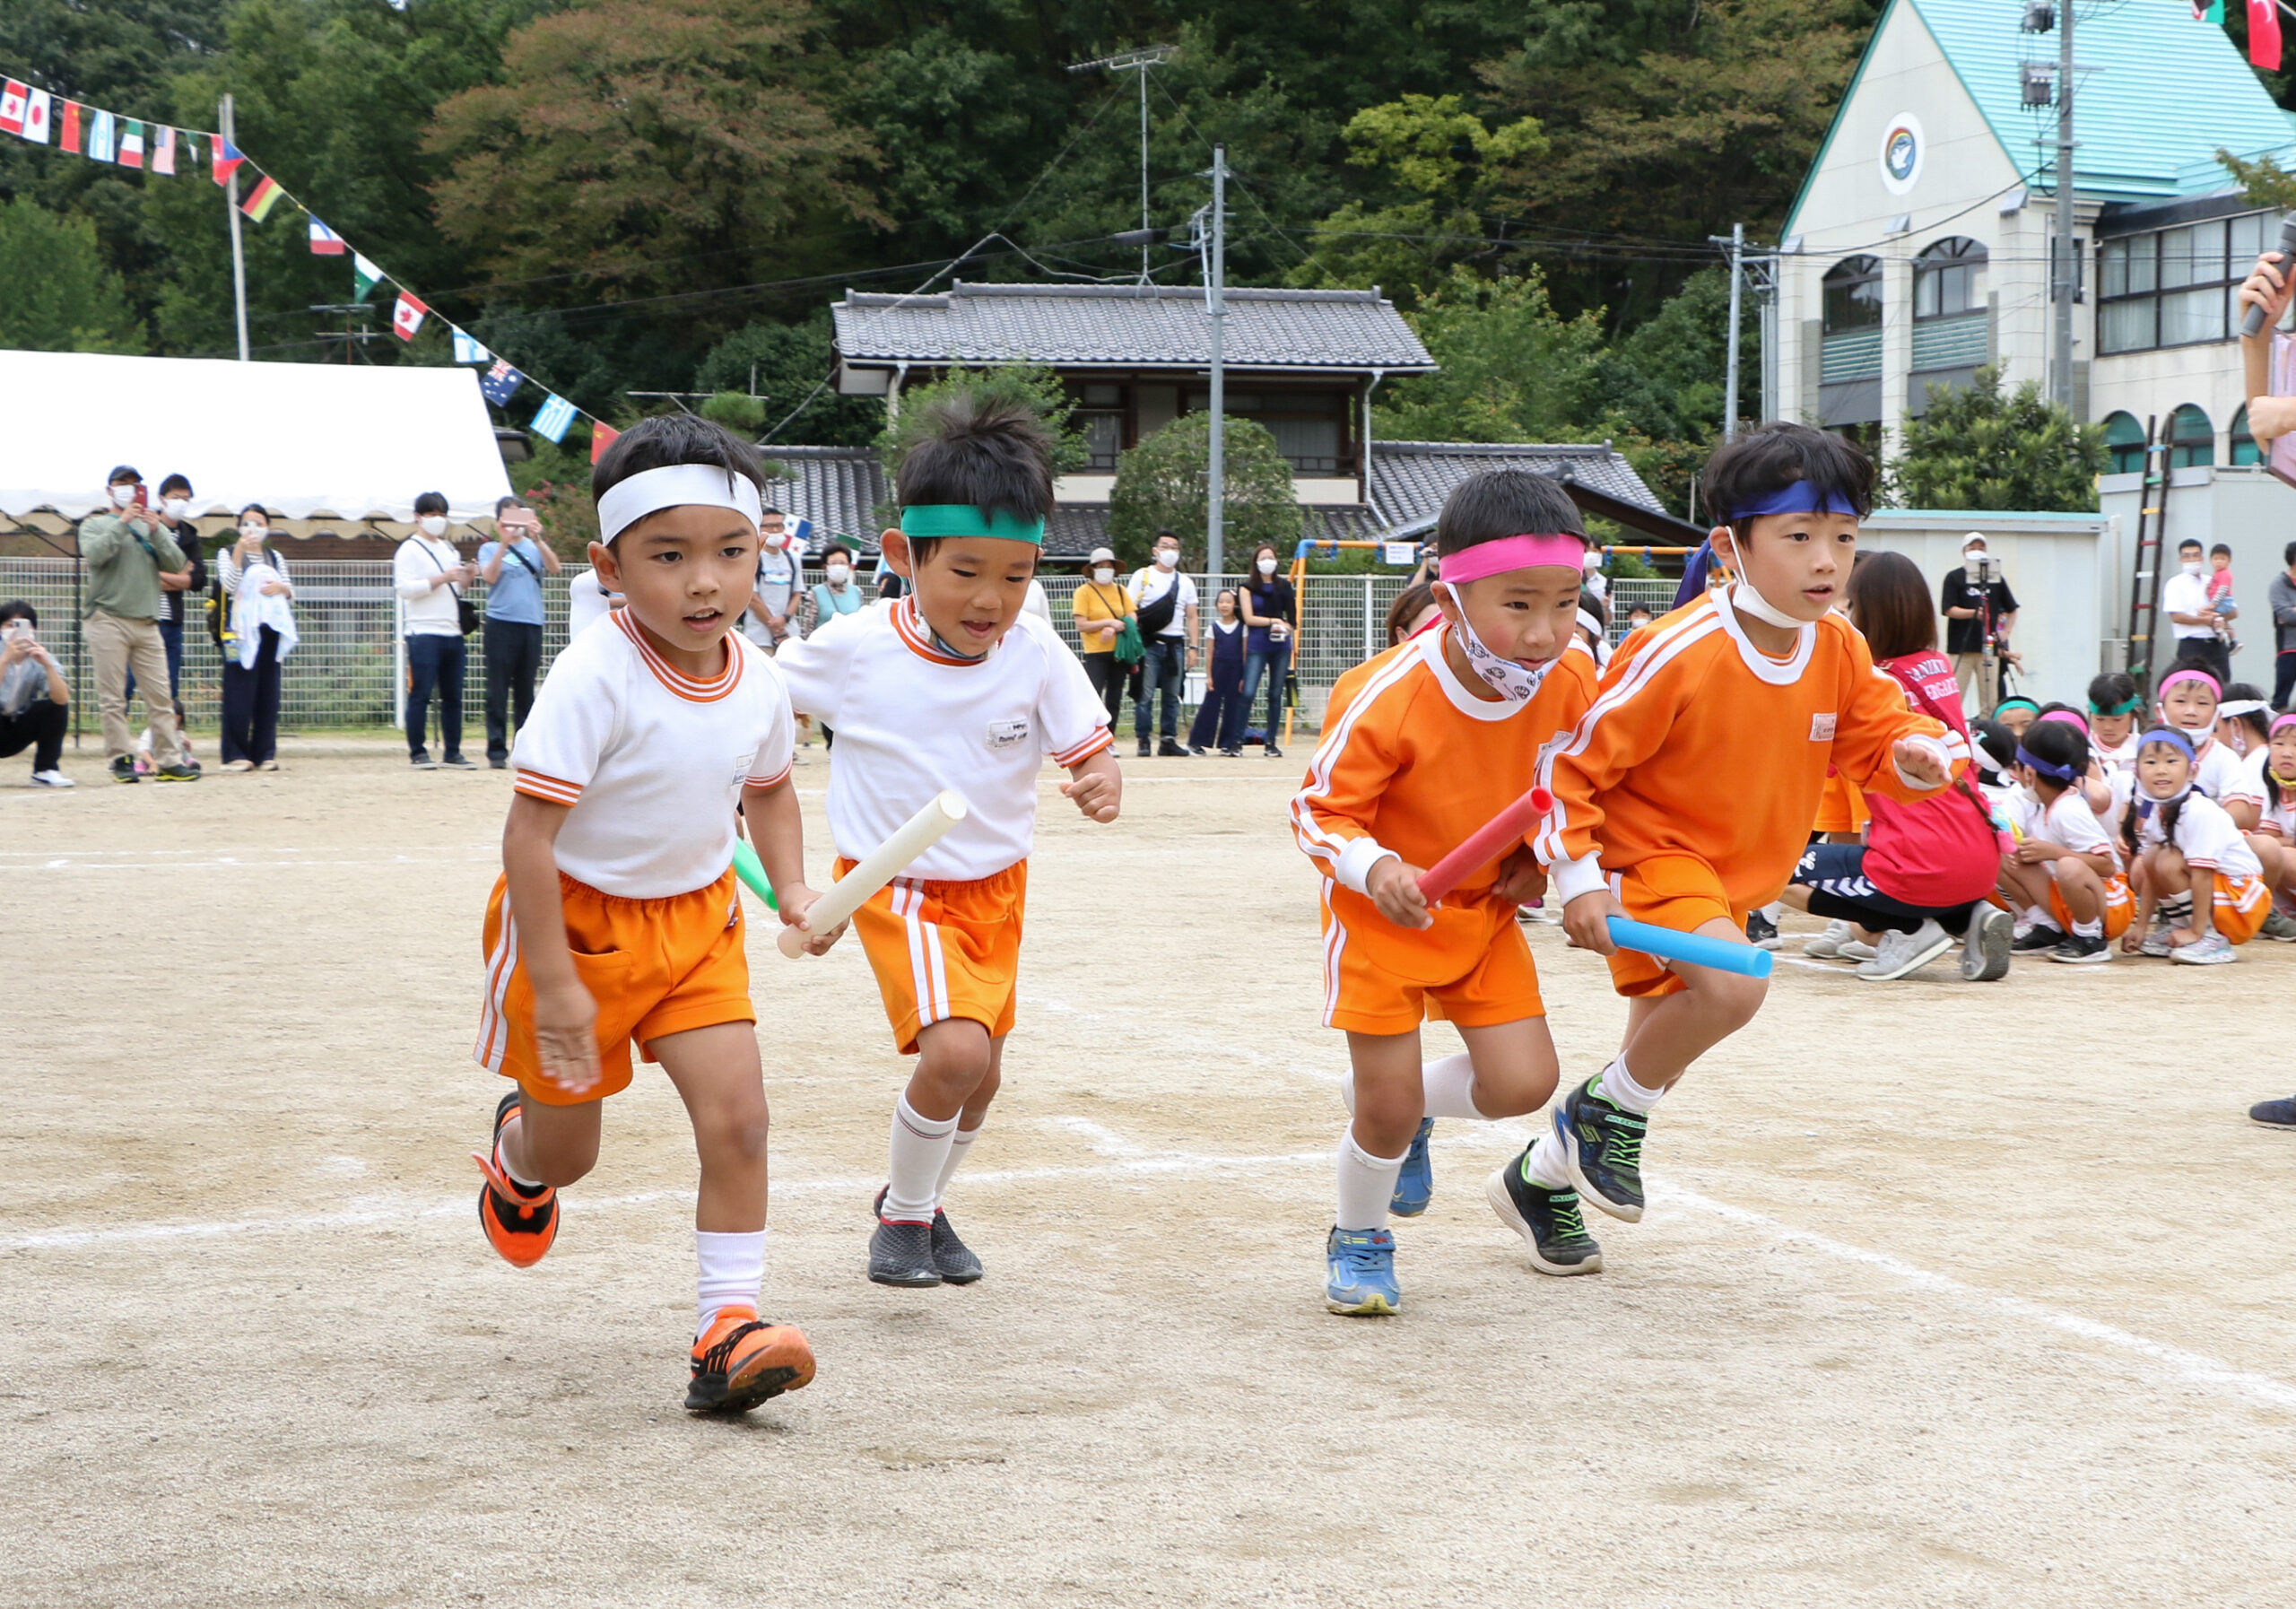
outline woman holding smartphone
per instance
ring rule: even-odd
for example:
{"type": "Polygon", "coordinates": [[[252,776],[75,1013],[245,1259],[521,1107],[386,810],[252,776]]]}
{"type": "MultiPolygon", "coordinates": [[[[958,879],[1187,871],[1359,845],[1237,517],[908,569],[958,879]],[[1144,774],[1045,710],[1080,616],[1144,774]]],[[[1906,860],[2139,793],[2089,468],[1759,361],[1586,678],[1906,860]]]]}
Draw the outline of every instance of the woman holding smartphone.
{"type": "Polygon", "coordinates": [[[276,734],[281,699],[281,663],[297,640],[291,606],[293,590],[284,561],[269,544],[268,515],[260,505],[249,505],[239,512],[238,539],[218,556],[222,590],[230,598],[233,639],[224,645],[222,735],[222,769],[227,771],[276,770],[276,734]]]}
{"type": "Polygon", "coordinates": [[[1264,752],[1266,758],[1283,757],[1278,743],[1285,680],[1291,659],[1292,635],[1297,626],[1297,604],[1292,583],[1279,574],[1281,559],[1274,544],[1263,543],[1257,548],[1242,595],[1244,622],[1248,629],[1242,692],[1244,725],[1250,726],[1251,708],[1263,678],[1269,688],[1264,752]]]}

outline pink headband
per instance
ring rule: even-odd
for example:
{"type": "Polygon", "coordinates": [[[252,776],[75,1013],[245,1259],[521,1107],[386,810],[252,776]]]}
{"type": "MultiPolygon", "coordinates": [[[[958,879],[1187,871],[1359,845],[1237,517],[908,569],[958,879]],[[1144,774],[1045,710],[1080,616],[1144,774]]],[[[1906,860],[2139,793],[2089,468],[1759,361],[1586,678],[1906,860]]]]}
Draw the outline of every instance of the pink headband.
{"type": "Polygon", "coordinates": [[[1575,535],[1525,533],[1492,540],[1440,556],[1441,578],[1447,583],[1462,584],[1518,570],[1538,566],[1557,566],[1580,570],[1588,544],[1587,539],[1575,535]]]}
{"type": "Polygon", "coordinates": [[[2039,720],[2043,722],[2058,722],[2073,726],[2086,735],[2090,729],[2086,721],[2077,713],[2068,710],[2054,710],[2039,716],[2039,720]]]}
{"type": "Polygon", "coordinates": [[[2172,672],[2161,680],[2155,696],[2164,696],[2169,688],[2182,682],[2197,681],[2207,685],[2215,698],[2221,702],[2222,695],[2222,686],[2213,675],[2203,670],[2187,666],[2172,672]]]}
{"type": "Polygon", "coordinates": [[[2273,722],[2269,729],[2268,736],[2276,735],[2283,730],[2292,724],[2296,724],[2296,710],[2278,716],[2273,722]]]}

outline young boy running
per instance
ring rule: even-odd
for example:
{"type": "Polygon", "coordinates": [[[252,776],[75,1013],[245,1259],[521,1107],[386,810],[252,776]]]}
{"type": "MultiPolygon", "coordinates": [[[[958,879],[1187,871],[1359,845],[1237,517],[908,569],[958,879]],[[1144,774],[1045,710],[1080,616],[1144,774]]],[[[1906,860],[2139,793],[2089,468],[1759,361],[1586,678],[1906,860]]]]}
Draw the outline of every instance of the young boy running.
{"type": "Polygon", "coordinates": [[[888,1183],[877,1195],[867,1277],[897,1287],[972,1283],[983,1268],[950,1225],[941,1200],[971,1146],[999,1085],[1003,1047],[1014,1022],[1017,969],[1040,768],[1048,757],[1071,773],[1060,789],[1087,817],[1107,823],[1118,815],[1121,779],[1109,749],[1109,714],[1075,656],[1045,621],[1023,611],[1052,500],[1049,441],[1035,415],[1018,406],[960,396],[931,405],[926,433],[909,448],[895,475],[901,522],[880,539],[886,563],[913,584],[907,596],[825,622],[809,638],[784,645],[778,661],[796,707],[837,732],[827,808],[842,874],[945,787],[969,802],[969,815],[853,918],[876,977],[899,1053],[918,1061],[891,1118],[888,1183]]]}
{"type": "MultiPolygon", "coordinates": [[[[1352,1119],[1338,1147],[1336,1214],[1326,1241],[1326,1307],[1335,1314],[1385,1315],[1400,1309],[1388,1215],[1424,1212],[1432,1190],[1428,1144],[1435,1118],[1499,1118],[1539,1110],[1553,1092],[1559,1072],[1531,954],[1515,918],[1518,903],[1541,892],[1544,879],[1526,846],[1473,875],[1431,909],[1417,886],[1422,873],[1540,781],[1551,747],[1590,707],[1596,682],[1595,660],[1576,631],[1586,536],[1577,510],[1558,483],[1535,474],[1500,470],[1466,479],[1447,499],[1436,532],[1443,574],[1434,588],[1444,623],[1353,668],[1334,688],[1321,740],[1292,813],[1297,839],[1321,872],[1326,1025],[1346,1031],[1352,1072],[1342,1091],[1352,1119]],[[1450,1020],[1466,1053],[1422,1063],[1422,1016],[1450,1020]]],[[[1536,1186],[1510,1163],[1491,1176],[1485,1194],[1501,1220],[1525,1238],[1534,1267],[1553,1275],[1594,1273],[1602,1265],[1568,1181],[1536,1186]]]]}
{"type": "Polygon", "coordinates": [[[1862,636],[1832,608],[1848,580],[1860,517],[1870,509],[1875,470],[1855,444],[1806,426],[1775,423],[1721,448],[1701,481],[1728,520],[1709,535],[1715,557],[1738,578],[1647,628],[1607,668],[1593,707],[1554,758],[1552,786],[1557,804],[1535,846],[1552,874],[1571,943],[1609,957],[1615,989],[1630,1000],[1627,1032],[1618,1057],[1556,1106],[1551,1128],[1524,1155],[1526,1177],[1552,1188],[1572,1182],[1605,1213],[1632,1222],[1644,1210],[1639,1153],[1650,1111],[1694,1061],[1752,1019],[1766,992],[1766,981],[1618,949],[1606,926],[1613,915],[1744,944],[1746,912],[1779,897],[1802,854],[1830,765],[1866,792],[1911,804],[1946,786],[1967,745],[1933,719],[1909,711],[1899,683],[1875,670],[1862,636]]]}
{"type": "Polygon", "coordinates": [[[663,1068],[688,1108],[699,1154],[697,1324],[685,1407],[736,1413],[812,1380],[814,1358],[798,1329],[758,1318],[766,1242],[768,1121],[733,858],[738,803],[787,924],[798,925],[816,896],[804,883],[801,822],[790,787],[794,719],[770,658],[731,631],[751,596],[763,473],[751,448],[704,420],[674,416],[647,420],[622,434],[592,473],[602,538],[588,550],[600,581],[627,604],[562,650],[513,750],[517,789],[504,832],[503,867],[484,918],[485,985],[476,1060],[519,1083],[498,1105],[478,1206],[486,1237],[508,1262],[527,1268],[547,1253],[560,1227],[556,1191],[585,1177],[597,1160],[603,1100],[630,1084],[631,1044],[663,1068]]]}

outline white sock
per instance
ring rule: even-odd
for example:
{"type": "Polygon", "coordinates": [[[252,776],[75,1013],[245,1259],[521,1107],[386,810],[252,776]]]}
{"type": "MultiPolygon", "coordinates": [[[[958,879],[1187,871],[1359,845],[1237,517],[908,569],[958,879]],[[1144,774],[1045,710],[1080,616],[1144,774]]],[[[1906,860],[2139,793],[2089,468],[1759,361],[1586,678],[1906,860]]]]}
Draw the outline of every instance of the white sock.
{"type": "Polygon", "coordinates": [[[697,1265],[697,1338],[706,1332],[718,1312],[727,1307],[746,1307],[754,1311],[759,1302],[765,1262],[767,1230],[747,1232],[696,1231],[697,1265]]]}
{"type": "Polygon", "coordinates": [[[1531,1149],[1526,1173],[1531,1181],[1549,1189],[1565,1189],[1573,1187],[1567,1168],[1563,1145],[1554,1130],[1550,1118],[1541,1135],[1531,1149]]]}
{"type": "Polygon", "coordinates": [[[1665,1092],[1664,1088],[1652,1089],[1641,1085],[1632,1078],[1622,1054],[1605,1069],[1596,1083],[1594,1092],[1622,1109],[1639,1115],[1648,1115],[1665,1092]]]}
{"type": "Polygon", "coordinates": [[[1405,1156],[1384,1159],[1371,1155],[1355,1142],[1351,1130],[1344,1135],[1337,1152],[1337,1198],[1336,1228],[1356,1231],[1376,1231],[1386,1227],[1390,1203],[1405,1156]]]}
{"type": "Polygon", "coordinates": [[[2027,906],[2022,915],[2021,924],[2028,927],[2032,926],[2055,926],[2055,918],[2049,911],[2039,906],[2027,906]]]}
{"type": "Polygon", "coordinates": [[[2086,938],[2096,938],[2103,936],[2103,922],[2101,918],[2087,921],[2075,921],[2073,925],[2073,931],[2075,935],[2086,938]]]}
{"type": "Polygon", "coordinates": [[[940,1205],[951,1178],[965,1161],[980,1130],[977,1127],[970,1130],[960,1128],[952,1135],[949,1152],[937,1177],[934,1199],[935,1207],[940,1205]]]}
{"type": "Polygon", "coordinates": [[[1422,1065],[1424,1111],[1428,1118],[1487,1119],[1473,1100],[1474,1077],[1470,1056],[1463,1052],[1422,1065]]]}
{"type": "MultiPolygon", "coordinates": [[[[495,1161],[505,1175],[517,1184],[531,1191],[544,1188],[542,1181],[526,1178],[510,1164],[505,1142],[513,1126],[506,1123],[497,1142],[495,1152],[495,1161]]],[[[521,1126],[524,1118],[520,1117],[513,1121],[521,1126]]]]}
{"type": "Polygon", "coordinates": [[[956,1118],[934,1121],[915,1112],[904,1095],[897,1103],[891,1127],[888,1188],[881,1212],[888,1222],[930,1222],[943,1169],[949,1157],[957,1126],[956,1118]]]}
{"type": "Polygon", "coordinates": [[[1761,909],[1761,912],[1774,926],[1778,924],[1782,915],[1784,908],[1781,901],[1773,901],[1761,909]]]}

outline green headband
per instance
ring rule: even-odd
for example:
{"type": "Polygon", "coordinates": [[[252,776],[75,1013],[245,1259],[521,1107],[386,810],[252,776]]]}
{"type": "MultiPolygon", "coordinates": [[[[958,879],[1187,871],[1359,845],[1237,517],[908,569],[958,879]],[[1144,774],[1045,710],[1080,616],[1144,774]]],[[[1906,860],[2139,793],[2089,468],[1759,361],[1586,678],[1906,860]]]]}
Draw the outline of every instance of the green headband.
{"type": "Polygon", "coordinates": [[[2090,706],[2091,712],[2094,715],[2108,717],[2119,717],[2135,713],[2143,708],[2143,700],[2140,694],[2110,708],[2100,706],[2092,700],[2090,706]]]}
{"type": "Polygon", "coordinates": [[[2014,707],[2029,709],[2038,713],[2040,706],[2033,700],[2021,696],[2012,696],[2001,700],[1996,707],[1995,711],[1996,717],[2003,710],[2014,707]]]}
{"type": "Polygon", "coordinates": [[[978,536],[1024,542],[1041,547],[1046,523],[1041,517],[1030,521],[1020,520],[1005,509],[986,509],[970,504],[913,505],[901,509],[900,528],[906,536],[926,538],[978,536]]]}

